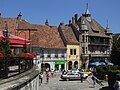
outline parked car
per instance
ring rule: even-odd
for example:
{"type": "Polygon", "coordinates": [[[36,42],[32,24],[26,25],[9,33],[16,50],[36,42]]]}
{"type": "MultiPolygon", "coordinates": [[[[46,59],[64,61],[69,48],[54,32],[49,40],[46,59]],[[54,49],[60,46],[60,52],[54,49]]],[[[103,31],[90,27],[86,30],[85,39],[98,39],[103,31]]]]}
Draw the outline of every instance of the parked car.
{"type": "Polygon", "coordinates": [[[65,73],[67,74],[62,74],[61,77],[61,79],[69,81],[67,80],[77,80],[81,79],[81,77],[79,73],[65,73]]]}
{"type": "Polygon", "coordinates": [[[81,77],[82,75],[84,80],[85,79],[88,77],[88,74],[85,74],[81,72],[75,72],[71,71],[73,72],[68,72],[64,74],[61,75],[61,79],[66,80],[77,80],[81,79],[81,77]]]}

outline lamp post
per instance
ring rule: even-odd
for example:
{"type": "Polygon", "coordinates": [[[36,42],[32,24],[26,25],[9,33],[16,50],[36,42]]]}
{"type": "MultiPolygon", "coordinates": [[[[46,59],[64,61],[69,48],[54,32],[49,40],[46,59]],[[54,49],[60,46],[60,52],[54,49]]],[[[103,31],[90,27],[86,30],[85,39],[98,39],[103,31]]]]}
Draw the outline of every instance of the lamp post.
{"type": "Polygon", "coordinates": [[[41,68],[42,66],[42,73],[44,68],[43,60],[44,56],[42,47],[41,49],[42,59],[41,68]]]}
{"type": "Polygon", "coordinates": [[[5,68],[4,66],[5,70],[5,78],[8,77],[8,53],[7,55],[8,51],[8,28],[6,23],[5,30],[3,30],[3,35],[5,38],[5,46],[6,44],[5,49],[5,68]]]}
{"type": "Polygon", "coordinates": [[[22,32],[19,32],[19,36],[21,33],[24,33],[25,39],[25,43],[24,47],[25,51],[23,52],[27,53],[26,46],[26,34],[23,30],[22,32]]]}

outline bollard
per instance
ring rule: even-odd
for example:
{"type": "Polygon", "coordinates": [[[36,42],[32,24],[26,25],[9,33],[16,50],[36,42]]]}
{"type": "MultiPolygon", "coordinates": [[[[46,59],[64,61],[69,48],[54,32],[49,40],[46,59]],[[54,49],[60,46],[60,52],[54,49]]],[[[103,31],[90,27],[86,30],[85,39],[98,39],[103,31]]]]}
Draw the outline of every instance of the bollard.
{"type": "Polygon", "coordinates": [[[108,75],[106,73],[106,81],[108,81],[108,75]]]}

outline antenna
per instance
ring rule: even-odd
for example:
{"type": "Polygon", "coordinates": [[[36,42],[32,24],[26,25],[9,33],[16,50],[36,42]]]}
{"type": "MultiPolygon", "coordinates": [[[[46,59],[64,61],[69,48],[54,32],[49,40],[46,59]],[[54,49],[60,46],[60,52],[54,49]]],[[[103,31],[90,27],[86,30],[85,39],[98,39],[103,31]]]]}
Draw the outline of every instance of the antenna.
{"type": "Polygon", "coordinates": [[[88,8],[88,3],[87,1],[86,8],[87,10],[88,8]]]}
{"type": "Polygon", "coordinates": [[[107,26],[108,24],[108,18],[107,20],[107,26]]]}
{"type": "Polygon", "coordinates": [[[1,17],[1,12],[0,14],[0,19],[1,17]]]}

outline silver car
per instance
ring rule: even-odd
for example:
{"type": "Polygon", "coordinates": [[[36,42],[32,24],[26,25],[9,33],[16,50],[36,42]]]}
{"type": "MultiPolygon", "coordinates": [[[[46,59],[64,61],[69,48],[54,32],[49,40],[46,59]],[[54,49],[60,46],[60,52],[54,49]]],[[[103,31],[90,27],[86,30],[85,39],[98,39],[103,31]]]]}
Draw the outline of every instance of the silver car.
{"type": "Polygon", "coordinates": [[[69,81],[67,80],[77,80],[81,79],[81,77],[79,73],[65,73],[67,74],[62,74],[61,77],[61,79],[69,81]]]}

